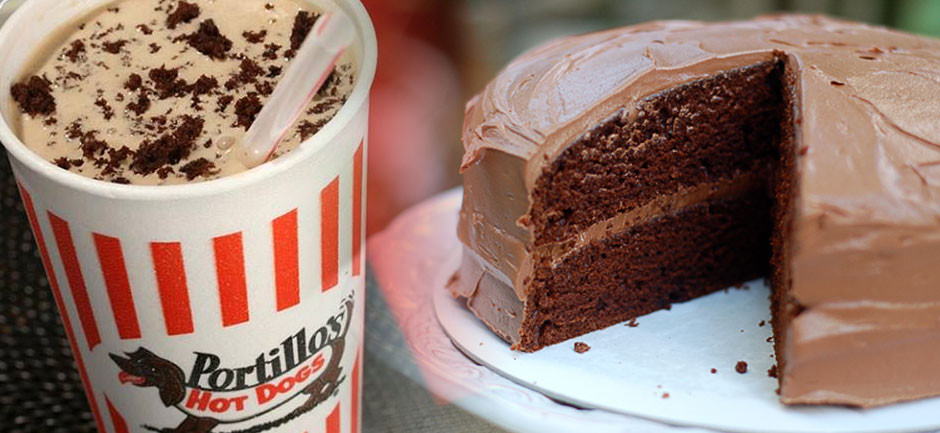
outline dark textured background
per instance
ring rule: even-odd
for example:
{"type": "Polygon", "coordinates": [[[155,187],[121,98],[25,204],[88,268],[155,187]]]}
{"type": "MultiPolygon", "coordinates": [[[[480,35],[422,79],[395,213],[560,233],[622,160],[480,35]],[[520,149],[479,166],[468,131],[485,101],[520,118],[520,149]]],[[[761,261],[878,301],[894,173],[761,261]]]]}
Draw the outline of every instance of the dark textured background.
{"type": "Polygon", "coordinates": [[[0,151],[0,261],[0,431],[13,433],[36,432],[95,432],[94,424],[55,304],[45,276],[7,158],[5,151],[0,151]]]}

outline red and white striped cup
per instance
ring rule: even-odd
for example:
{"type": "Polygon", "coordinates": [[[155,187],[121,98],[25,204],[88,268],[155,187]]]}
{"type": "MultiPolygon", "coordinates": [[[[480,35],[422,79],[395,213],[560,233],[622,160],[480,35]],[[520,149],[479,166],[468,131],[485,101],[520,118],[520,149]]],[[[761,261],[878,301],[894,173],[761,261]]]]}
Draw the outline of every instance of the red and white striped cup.
{"type": "Polygon", "coordinates": [[[375,32],[359,0],[335,0],[357,25],[358,41],[352,46],[360,67],[357,83],[347,103],[319,133],[290,154],[237,176],[191,185],[155,187],[108,184],[62,170],[29,151],[10,129],[13,116],[9,89],[38,45],[61,25],[107,1],[103,0],[30,0],[0,28],[0,141],[5,145],[100,432],[158,431],[177,432],[358,432],[364,317],[364,206],[369,92],[376,68],[375,32]]]}

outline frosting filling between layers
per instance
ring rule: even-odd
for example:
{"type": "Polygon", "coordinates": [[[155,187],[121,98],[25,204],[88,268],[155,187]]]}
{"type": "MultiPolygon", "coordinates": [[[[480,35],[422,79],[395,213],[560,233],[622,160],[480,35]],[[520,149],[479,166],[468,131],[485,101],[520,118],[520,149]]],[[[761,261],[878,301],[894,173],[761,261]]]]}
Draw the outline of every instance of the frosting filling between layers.
{"type": "Polygon", "coordinates": [[[738,176],[731,180],[722,180],[683,188],[677,193],[656,198],[646,204],[603,221],[598,222],[579,232],[575,238],[534,247],[535,255],[552,258],[552,263],[556,264],[591,243],[621,232],[632,226],[645,223],[657,217],[674,213],[693,205],[709,201],[734,197],[767,187],[769,171],[766,167],[758,167],[749,172],[738,176]]]}

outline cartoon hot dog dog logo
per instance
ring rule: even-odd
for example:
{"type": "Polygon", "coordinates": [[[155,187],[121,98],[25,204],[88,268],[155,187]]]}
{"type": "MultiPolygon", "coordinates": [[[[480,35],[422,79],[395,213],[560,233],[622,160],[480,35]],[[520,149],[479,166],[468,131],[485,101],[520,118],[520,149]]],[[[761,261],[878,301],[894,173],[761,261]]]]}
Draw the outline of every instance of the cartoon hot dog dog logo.
{"type": "Polygon", "coordinates": [[[176,428],[158,428],[144,425],[147,430],[170,433],[210,433],[220,424],[242,424],[249,427],[241,430],[228,429],[227,433],[262,432],[284,424],[310,411],[337,393],[339,386],[347,378],[340,366],[352,317],[353,301],[347,300],[339,312],[328,319],[326,324],[314,330],[300,329],[277,346],[259,354],[250,365],[226,366],[222,357],[216,354],[195,352],[195,359],[188,374],[177,364],[142,347],[124,356],[109,354],[119,368],[118,379],[122,384],[155,390],[157,399],[166,407],[173,407],[187,416],[176,428]],[[267,413],[278,413],[284,414],[264,424],[253,425],[249,422],[267,413]]]}

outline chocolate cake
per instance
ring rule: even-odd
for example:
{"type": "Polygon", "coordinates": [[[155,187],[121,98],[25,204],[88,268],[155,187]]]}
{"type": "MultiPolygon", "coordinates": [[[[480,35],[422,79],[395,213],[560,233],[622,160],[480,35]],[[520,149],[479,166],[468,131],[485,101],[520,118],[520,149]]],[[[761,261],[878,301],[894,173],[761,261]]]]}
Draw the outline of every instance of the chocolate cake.
{"type": "Polygon", "coordinates": [[[465,255],[450,288],[485,324],[519,351],[531,351],[768,274],[773,289],[772,312],[780,396],[783,403],[873,406],[940,394],[940,264],[940,41],[820,16],[773,16],[738,23],[659,22],[562,39],[532,50],[515,60],[468,106],[464,132],[464,199],[458,231],[465,255]]]}

